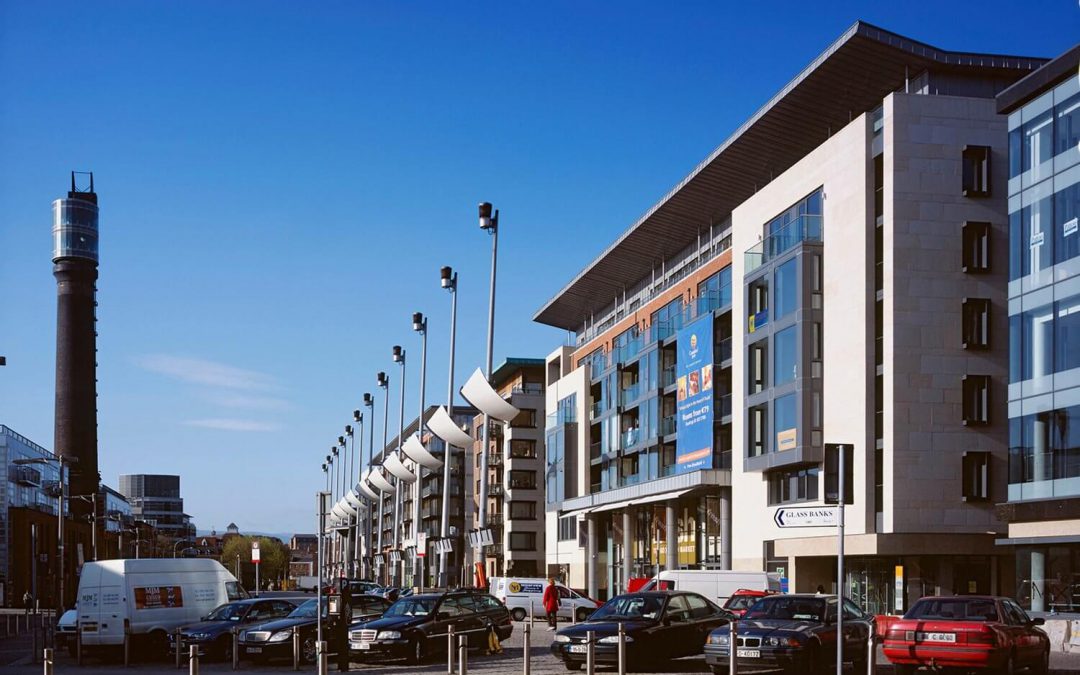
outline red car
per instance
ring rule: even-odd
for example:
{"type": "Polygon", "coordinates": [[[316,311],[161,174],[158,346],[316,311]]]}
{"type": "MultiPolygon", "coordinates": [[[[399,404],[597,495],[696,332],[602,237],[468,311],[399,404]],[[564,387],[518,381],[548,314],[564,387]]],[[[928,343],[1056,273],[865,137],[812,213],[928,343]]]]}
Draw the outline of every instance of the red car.
{"type": "Polygon", "coordinates": [[[763,597],[774,594],[774,592],[757,590],[744,589],[740,589],[732,593],[729,597],[722,608],[741,618],[751,606],[763,597]]]}
{"type": "Polygon", "coordinates": [[[917,667],[984,669],[1011,674],[1022,668],[1028,668],[1028,672],[1044,675],[1049,671],[1049,637],[1038,627],[1044,623],[1042,618],[1031,619],[1016,602],[1008,598],[984,596],[955,596],[951,597],[925,597],[916,602],[902,619],[896,620],[887,630],[884,642],[884,654],[894,666],[897,675],[910,675],[917,667]]]}

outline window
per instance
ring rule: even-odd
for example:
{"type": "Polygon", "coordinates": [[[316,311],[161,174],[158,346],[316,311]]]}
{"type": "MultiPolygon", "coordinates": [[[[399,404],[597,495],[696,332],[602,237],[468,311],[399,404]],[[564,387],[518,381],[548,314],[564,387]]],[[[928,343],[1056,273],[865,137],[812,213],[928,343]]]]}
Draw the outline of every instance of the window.
{"type": "Polygon", "coordinates": [[[962,179],[963,197],[990,197],[990,146],[964,146],[962,154],[962,179]]]}
{"type": "Polygon", "coordinates": [[[667,606],[665,610],[665,618],[673,622],[685,622],[689,621],[690,615],[690,609],[686,602],[685,596],[679,595],[674,595],[669,598],[667,606]]]}
{"type": "Polygon", "coordinates": [[[984,501],[989,499],[989,452],[964,452],[962,460],[962,496],[965,501],[984,501]]]}
{"type": "Polygon", "coordinates": [[[774,451],[781,451],[794,449],[798,445],[797,422],[797,393],[792,393],[776,398],[773,403],[774,435],[774,451]]]}
{"type": "Polygon", "coordinates": [[[762,327],[768,323],[768,285],[766,279],[758,279],[750,284],[748,291],[748,318],[747,331],[751,333],[762,327]]]}
{"type": "Polygon", "coordinates": [[[1057,104],[1055,108],[1055,154],[1059,156],[1068,152],[1080,153],[1080,94],[1077,94],[1057,104]]]}
{"type": "Polygon", "coordinates": [[[985,349],[990,347],[989,332],[990,300],[985,298],[964,298],[962,305],[962,344],[964,349],[985,349]]]}
{"type": "Polygon", "coordinates": [[[748,394],[755,394],[763,391],[768,387],[767,375],[768,353],[767,346],[768,340],[761,340],[749,346],[748,381],[748,394]]]}
{"type": "Polygon", "coordinates": [[[447,613],[451,617],[458,617],[468,615],[474,613],[472,600],[467,596],[452,596],[445,599],[438,608],[438,611],[447,613]]]}
{"type": "Polygon", "coordinates": [[[1051,375],[1053,371],[1054,337],[1053,323],[1054,315],[1052,303],[1023,312],[1021,319],[1021,367],[1020,376],[1022,381],[1051,375]]]}
{"type": "Polygon", "coordinates": [[[749,408],[748,441],[748,452],[751,457],[763,455],[767,451],[766,438],[768,432],[767,417],[767,405],[761,405],[749,408]]]}
{"type": "Polygon", "coordinates": [[[989,409],[990,383],[990,377],[986,375],[965,375],[962,380],[963,396],[963,423],[968,426],[981,425],[986,425],[990,423],[989,409]]]}
{"type": "Polygon", "coordinates": [[[516,470],[509,470],[509,487],[512,489],[535,489],[537,484],[536,475],[536,471],[530,470],[516,470]]]}
{"type": "Polygon", "coordinates": [[[730,306],[732,301],[731,276],[731,267],[727,267],[698,284],[697,314],[701,315],[713,310],[730,306]]]}
{"type": "Polygon", "coordinates": [[[512,440],[510,446],[510,458],[536,458],[536,448],[535,441],[531,440],[512,440]]]}
{"type": "Polygon", "coordinates": [[[690,617],[694,620],[709,618],[715,614],[715,608],[703,597],[696,595],[685,596],[690,609],[690,617]]]}
{"type": "Polygon", "coordinates": [[[809,501],[816,501],[818,497],[820,468],[816,467],[784,471],[775,471],[767,474],[768,488],[768,505],[809,501]]]}
{"type": "Polygon", "coordinates": [[[526,520],[536,520],[536,503],[532,501],[521,501],[511,500],[508,504],[509,519],[526,520]]]}
{"type": "Polygon", "coordinates": [[[570,516],[563,516],[558,518],[558,541],[571,541],[577,538],[577,517],[572,515],[570,516]]]}
{"type": "Polygon", "coordinates": [[[532,532],[511,532],[509,535],[509,549],[513,551],[536,551],[536,533],[532,532]]]}
{"type": "Polygon", "coordinates": [[[797,267],[798,263],[797,259],[792,259],[778,266],[775,273],[774,320],[778,320],[796,310],[798,306],[798,286],[797,267]]]}
{"type": "Polygon", "coordinates": [[[990,224],[986,222],[969,222],[964,223],[962,230],[962,270],[966,273],[982,273],[990,270],[990,224]]]}
{"type": "Polygon", "coordinates": [[[791,326],[776,333],[773,338],[774,360],[774,386],[778,386],[795,380],[797,376],[797,326],[791,326]]]}
{"type": "Polygon", "coordinates": [[[1055,302],[1054,341],[1056,350],[1055,363],[1055,372],[1061,372],[1080,367],[1080,294],[1055,302]]]}
{"type": "Polygon", "coordinates": [[[1025,185],[1030,185],[1050,175],[1051,168],[1047,163],[1051,160],[1053,155],[1052,113],[1049,109],[1024,123],[1023,129],[1022,171],[1030,172],[1030,179],[1025,181],[1025,185]]]}
{"type": "Polygon", "coordinates": [[[511,421],[510,426],[520,428],[536,428],[536,411],[533,409],[529,409],[523,408],[515,418],[511,421]]]}
{"type": "MultiPolygon", "coordinates": [[[[1080,183],[1075,183],[1058,191],[1054,196],[1054,259],[1056,263],[1061,263],[1076,257],[1080,255],[1080,183]]],[[[1076,104],[1080,107],[1080,101],[1076,104]]]]}

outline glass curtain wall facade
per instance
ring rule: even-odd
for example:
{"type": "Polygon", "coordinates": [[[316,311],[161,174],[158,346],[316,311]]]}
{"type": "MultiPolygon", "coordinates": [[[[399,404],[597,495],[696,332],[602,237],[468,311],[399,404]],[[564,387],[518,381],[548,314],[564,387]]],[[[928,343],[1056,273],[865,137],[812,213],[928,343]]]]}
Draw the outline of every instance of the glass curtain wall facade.
{"type": "MultiPolygon", "coordinates": [[[[1026,522],[1057,518],[1039,507],[1053,503],[1058,513],[1076,515],[1080,498],[1080,226],[1080,86],[1073,61],[1070,75],[1009,113],[1009,343],[1010,351],[1008,512],[1017,514],[1010,526],[1010,543],[1016,544],[1016,592],[1024,608],[1036,611],[1079,611],[1080,602],[1080,538],[1017,537],[1026,522]]],[[[1069,527],[1056,528],[1064,534],[1069,527]]]]}

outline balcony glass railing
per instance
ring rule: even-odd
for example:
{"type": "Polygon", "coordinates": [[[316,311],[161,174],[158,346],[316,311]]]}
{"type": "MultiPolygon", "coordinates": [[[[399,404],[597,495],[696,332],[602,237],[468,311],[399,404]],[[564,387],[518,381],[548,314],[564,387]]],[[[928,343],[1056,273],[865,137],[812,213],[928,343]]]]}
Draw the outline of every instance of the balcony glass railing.
{"type": "Polygon", "coordinates": [[[636,383],[623,387],[620,393],[621,404],[626,405],[638,399],[641,392],[641,387],[640,383],[636,383]]]}
{"type": "Polygon", "coordinates": [[[715,407],[714,416],[718,418],[732,415],[732,394],[726,394],[715,398],[715,407]]]}
{"type": "Polygon", "coordinates": [[[592,419],[599,417],[604,411],[604,406],[602,400],[597,400],[591,405],[590,410],[590,414],[592,419]]]}
{"type": "Polygon", "coordinates": [[[598,459],[601,455],[601,442],[597,441],[590,444],[590,459],[598,459]]]}
{"type": "Polygon", "coordinates": [[[732,359],[732,337],[721,339],[716,345],[715,361],[722,362],[732,359]]]}
{"type": "Polygon", "coordinates": [[[663,436],[670,435],[676,433],[676,415],[671,415],[661,419],[660,424],[660,434],[663,436]]]}
{"type": "Polygon", "coordinates": [[[632,428],[624,431],[621,435],[622,448],[628,448],[634,446],[639,442],[641,437],[640,428],[632,428]]]}
{"type": "Polygon", "coordinates": [[[745,273],[749,273],[776,257],[789,250],[803,241],[822,241],[822,216],[805,214],[794,219],[747,250],[744,255],[745,273]]]}
{"type": "Polygon", "coordinates": [[[674,384],[676,380],[676,369],[674,365],[663,368],[660,373],[660,384],[661,388],[665,388],[674,384]]]}

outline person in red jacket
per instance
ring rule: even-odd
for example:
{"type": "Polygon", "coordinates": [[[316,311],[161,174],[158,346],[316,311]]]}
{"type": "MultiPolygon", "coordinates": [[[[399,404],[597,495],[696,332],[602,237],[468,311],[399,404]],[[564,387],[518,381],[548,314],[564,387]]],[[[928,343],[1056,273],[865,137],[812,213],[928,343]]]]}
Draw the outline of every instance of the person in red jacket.
{"type": "Polygon", "coordinates": [[[546,610],[549,627],[549,631],[555,631],[557,624],[557,614],[560,604],[560,597],[558,589],[553,578],[549,578],[549,582],[543,593],[542,600],[543,607],[546,610]]]}

